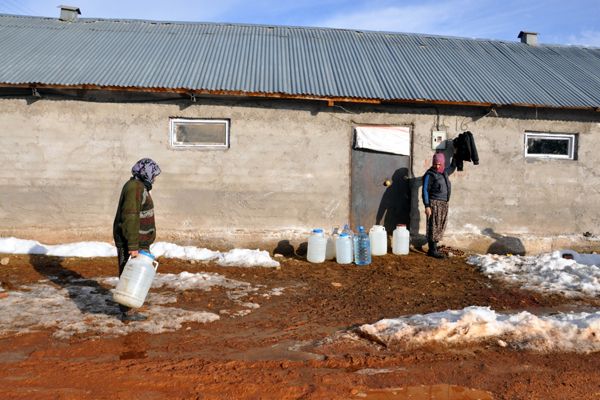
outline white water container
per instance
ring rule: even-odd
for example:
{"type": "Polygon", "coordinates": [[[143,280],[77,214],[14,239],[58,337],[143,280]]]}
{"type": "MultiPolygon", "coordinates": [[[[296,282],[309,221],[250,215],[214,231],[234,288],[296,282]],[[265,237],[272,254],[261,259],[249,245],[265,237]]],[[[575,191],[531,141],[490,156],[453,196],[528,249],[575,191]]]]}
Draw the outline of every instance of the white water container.
{"type": "Polygon", "coordinates": [[[125,266],[116,288],[113,292],[113,300],[118,303],[128,307],[135,308],[141,307],[144,302],[155,275],[158,265],[153,255],[141,249],[136,257],[130,257],[125,266]]]}
{"type": "Polygon", "coordinates": [[[352,238],[348,234],[343,232],[338,236],[336,243],[336,260],[338,264],[348,264],[352,263],[353,259],[353,253],[352,238]]]}
{"type": "Polygon", "coordinates": [[[354,232],[350,228],[348,224],[345,224],[343,228],[342,232],[347,234],[350,238],[352,250],[352,254],[354,252],[353,248],[354,244],[354,232]]]}
{"type": "Polygon", "coordinates": [[[410,235],[405,225],[399,223],[393,233],[392,244],[392,250],[393,254],[400,255],[404,255],[409,254],[410,235]]]}
{"type": "Polygon", "coordinates": [[[336,256],[336,242],[339,235],[338,233],[338,229],[336,226],[333,231],[331,235],[327,238],[326,253],[325,259],[328,260],[333,260],[336,256]]]}
{"type": "Polygon", "coordinates": [[[384,226],[380,225],[373,225],[369,232],[370,243],[371,249],[371,254],[375,256],[381,256],[387,254],[387,234],[384,226]]]}
{"type": "Polygon", "coordinates": [[[325,237],[322,229],[314,229],[311,235],[308,240],[307,255],[307,260],[312,263],[321,263],[325,261],[327,241],[325,237]]]}

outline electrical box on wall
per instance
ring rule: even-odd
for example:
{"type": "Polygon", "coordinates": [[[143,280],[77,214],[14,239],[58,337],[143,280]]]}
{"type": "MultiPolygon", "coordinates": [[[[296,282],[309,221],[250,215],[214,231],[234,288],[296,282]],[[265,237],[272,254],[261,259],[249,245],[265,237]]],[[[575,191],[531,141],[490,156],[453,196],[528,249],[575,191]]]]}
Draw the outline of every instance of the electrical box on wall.
{"type": "Polygon", "coordinates": [[[444,150],[446,147],[447,134],[446,131],[432,131],[432,142],[431,144],[432,150],[444,150]]]}

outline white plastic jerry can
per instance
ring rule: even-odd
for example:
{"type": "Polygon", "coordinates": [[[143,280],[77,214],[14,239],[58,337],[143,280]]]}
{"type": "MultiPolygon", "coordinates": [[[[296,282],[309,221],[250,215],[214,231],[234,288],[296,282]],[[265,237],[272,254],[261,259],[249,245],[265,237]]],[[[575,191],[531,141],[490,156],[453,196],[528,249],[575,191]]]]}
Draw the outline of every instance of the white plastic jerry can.
{"type": "Polygon", "coordinates": [[[126,264],[118,282],[117,286],[113,291],[113,300],[118,303],[128,307],[135,308],[141,307],[144,302],[155,275],[158,265],[158,263],[153,255],[146,251],[140,250],[137,257],[130,257],[126,264]]]}
{"type": "Polygon", "coordinates": [[[409,254],[410,234],[405,225],[399,223],[393,233],[392,246],[392,250],[393,254],[400,255],[404,255],[409,254]]]}
{"type": "Polygon", "coordinates": [[[369,232],[369,236],[371,245],[371,254],[375,256],[381,256],[387,254],[387,234],[384,226],[380,225],[373,225],[369,232]]]}
{"type": "Polygon", "coordinates": [[[307,260],[312,263],[321,263],[325,261],[326,255],[327,238],[325,237],[322,229],[318,228],[313,230],[311,235],[308,240],[307,255],[307,260]]]}
{"type": "Polygon", "coordinates": [[[333,260],[336,256],[336,245],[337,239],[339,235],[338,232],[338,228],[336,227],[333,231],[331,235],[327,238],[326,250],[326,254],[325,259],[328,260],[333,260]]]}
{"type": "Polygon", "coordinates": [[[348,264],[352,263],[353,259],[352,246],[352,240],[347,233],[343,232],[338,236],[336,243],[336,262],[339,264],[348,264]]]}

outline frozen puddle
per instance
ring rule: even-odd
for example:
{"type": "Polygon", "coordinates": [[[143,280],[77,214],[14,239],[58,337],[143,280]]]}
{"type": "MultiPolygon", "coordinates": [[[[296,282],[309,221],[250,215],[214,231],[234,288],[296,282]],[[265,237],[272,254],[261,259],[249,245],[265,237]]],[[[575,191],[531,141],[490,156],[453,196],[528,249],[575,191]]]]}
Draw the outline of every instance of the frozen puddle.
{"type": "Polygon", "coordinates": [[[253,286],[248,283],[229,279],[217,274],[183,272],[179,274],[157,274],[153,283],[153,289],[163,289],[159,294],[154,290],[150,291],[142,313],[148,317],[146,321],[123,324],[118,318],[120,314],[118,305],[112,301],[112,293],[98,282],[114,287],[118,278],[78,279],[59,281],[54,276],[49,279],[59,283],[60,288],[46,280],[33,284],[21,286],[18,291],[2,292],[8,296],[0,298],[0,336],[12,334],[20,334],[43,329],[55,329],[54,336],[63,339],[79,334],[93,336],[114,336],[137,332],[158,333],[177,330],[185,323],[193,322],[202,323],[211,322],[220,319],[219,315],[210,312],[186,310],[165,305],[177,302],[177,293],[186,290],[203,290],[208,291],[213,287],[222,287],[227,290],[228,296],[235,306],[247,308],[246,312],[250,312],[260,305],[243,301],[246,296],[264,291],[267,297],[281,294],[283,289],[279,288],[269,291],[262,285],[253,286]]]}
{"type": "Polygon", "coordinates": [[[513,314],[496,313],[488,307],[477,307],[473,306],[458,310],[450,310],[443,312],[409,316],[392,319],[384,319],[372,324],[366,324],[359,327],[356,332],[361,336],[385,345],[399,343],[409,347],[419,346],[429,342],[437,342],[449,344],[466,344],[486,340],[495,340],[499,346],[540,351],[560,351],[591,352],[600,351],[600,312],[560,313],[553,315],[537,316],[525,311],[513,314]]]}

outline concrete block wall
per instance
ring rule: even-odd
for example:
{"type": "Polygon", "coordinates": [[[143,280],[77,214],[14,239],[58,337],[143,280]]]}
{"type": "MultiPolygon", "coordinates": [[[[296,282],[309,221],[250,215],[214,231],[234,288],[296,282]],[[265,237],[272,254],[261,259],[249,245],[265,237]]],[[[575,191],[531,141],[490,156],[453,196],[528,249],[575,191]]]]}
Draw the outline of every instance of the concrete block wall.
{"type": "Polygon", "coordinates": [[[141,157],[151,157],[158,162],[163,172],[155,184],[152,194],[155,202],[159,240],[175,240],[181,243],[227,247],[237,244],[259,244],[262,237],[271,241],[280,236],[303,237],[310,227],[330,225],[346,220],[348,215],[349,151],[351,128],[326,114],[316,113],[314,107],[303,105],[299,106],[225,102],[125,103],[43,99],[29,104],[25,99],[1,99],[0,124],[4,127],[0,140],[0,151],[6,165],[0,172],[0,229],[2,234],[32,238],[50,243],[68,240],[111,240],[112,221],[121,187],[130,176],[130,167],[141,157]],[[227,118],[231,120],[231,147],[227,150],[211,150],[201,149],[175,150],[169,147],[169,117],[227,118]]]}
{"type": "MultiPolygon", "coordinates": [[[[464,163],[464,171],[456,171],[451,177],[453,188],[449,214],[449,220],[444,242],[452,246],[479,252],[535,253],[568,247],[599,251],[600,219],[600,175],[595,167],[598,157],[595,150],[600,144],[600,114],[593,112],[523,108],[499,108],[498,116],[486,115],[485,110],[449,107],[440,109],[440,125],[446,128],[450,139],[469,129],[474,134],[481,164],[464,163]],[[525,132],[574,133],[578,138],[576,160],[526,158],[524,136],[525,132]]],[[[426,143],[416,141],[417,170],[422,170],[431,161],[426,143]],[[417,161],[420,153],[423,161],[417,161]]],[[[419,228],[424,231],[422,218],[419,228]]]]}
{"type": "Polygon", "coordinates": [[[500,242],[528,247],[528,251],[546,251],[563,243],[549,238],[567,234],[570,244],[587,242],[578,236],[585,231],[596,235],[600,220],[599,177],[596,166],[596,149],[600,143],[600,117],[597,113],[510,108],[500,109],[494,118],[480,108],[385,105],[349,105],[329,107],[322,102],[199,98],[195,104],[185,99],[178,101],[131,101],[124,95],[109,94],[104,98],[95,94],[72,99],[56,96],[33,101],[26,97],[0,98],[0,155],[5,162],[0,172],[0,236],[12,235],[52,243],[81,240],[111,240],[112,221],[121,186],[130,175],[130,168],[137,159],[148,156],[159,162],[163,171],[153,191],[157,215],[158,240],[226,249],[236,246],[273,249],[280,239],[299,244],[313,227],[331,228],[348,220],[350,207],[350,158],[353,126],[360,124],[389,124],[413,127],[412,183],[413,207],[410,227],[413,240],[423,236],[425,229],[420,193],[420,177],[431,164],[431,130],[445,129],[450,140],[465,130],[474,132],[481,161],[478,167],[466,162],[464,171],[452,174],[453,192],[445,244],[481,252],[500,242]],[[169,148],[169,117],[222,118],[231,119],[231,145],[229,150],[176,150],[169,148]],[[578,160],[532,160],[524,158],[524,131],[578,133],[578,160]]]}

